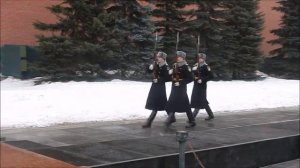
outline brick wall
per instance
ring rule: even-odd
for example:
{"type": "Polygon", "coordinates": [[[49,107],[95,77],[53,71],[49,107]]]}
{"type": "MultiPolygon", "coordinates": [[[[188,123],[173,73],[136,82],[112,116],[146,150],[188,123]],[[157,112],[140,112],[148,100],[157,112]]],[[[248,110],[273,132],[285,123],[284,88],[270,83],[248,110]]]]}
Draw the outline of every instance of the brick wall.
{"type": "Polygon", "coordinates": [[[33,28],[32,23],[38,20],[49,23],[55,22],[56,18],[52,15],[50,13],[45,7],[50,5],[55,4],[60,2],[60,0],[1,0],[1,45],[7,44],[28,45],[37,45],[36,39],[34,36],[41,33],[33,28]]]}
{"type": "Polygon", "coordinates": [[[278,3],[275,3],[279,0],[261,0],[260,3],[259,7],[259,11],[263,13],[264,15],[264,28],[262,32],[262,36],[264,37],[261,47],[260,47],[263,52],[266,56],[269,56],[269,51],[270,51],[276,48],[280,47],[280,45],[272,45],[267,43],[267,41],[277,38],[278,37],[270,33],[270,30],[279,28],[280,21],[281,19],[282,13],[272,10],[272,8],[278,6],[278,3]]]}

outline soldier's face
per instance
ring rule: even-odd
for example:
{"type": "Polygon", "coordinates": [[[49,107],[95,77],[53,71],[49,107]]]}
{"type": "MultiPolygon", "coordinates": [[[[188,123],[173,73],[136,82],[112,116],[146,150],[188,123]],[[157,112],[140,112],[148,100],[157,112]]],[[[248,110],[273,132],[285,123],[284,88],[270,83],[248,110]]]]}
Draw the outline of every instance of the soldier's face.
{"type": "Polygon", "coordinates": [[[156,58],[157,62],[161,63],[162,62],[165,60],[161,57],[160,56],[156,56],[156,58]]]}
{"type": "Polygon", "coordinates": [[[198,60],[199,63],[204,63],[205,60],[204,59],[200,57],[198,60]]]}
{"type": "Polygon", "coordinates": [[[182,62],[184,59],[181,57],[177,56],[176,62],[177,61],[178,62],[182,62]]]}

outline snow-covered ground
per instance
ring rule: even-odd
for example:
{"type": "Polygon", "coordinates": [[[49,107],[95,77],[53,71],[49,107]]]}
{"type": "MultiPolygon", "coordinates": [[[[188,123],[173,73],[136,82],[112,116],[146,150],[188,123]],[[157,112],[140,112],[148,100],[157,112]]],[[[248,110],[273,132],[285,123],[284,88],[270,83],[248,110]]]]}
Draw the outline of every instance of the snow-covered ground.
{"type": "MultiPolygon", "coordinates": [[[[150,82],[138,82],[114,80],[110,82],[70,82],[64,83],[58,82],[33,86],[33,80],[27,80],[23,81],[11,78],[1,81],[1,127],[14,127],[45,126],[69,122],[103,121],[140,119],[148,117],[150,111],[144,109],[146,100],[151,84],[150,82]]],[[[270,108],[294,106],[299,106],[299,80],[287,80],[272,78],[268,78],[262,81],[220,81],[216,82],[212,81],[208,83],[208,99],[212,108],[215,113],[224,112],[224,111],[231,112],[242,110],[261,108],[270,108]]],[[[188,84],[188,93],[191,94],[193,84],[188,84]]],[[[171,84],[167,83],[167,93],[170,93],[171,84]]],[[[166,116],[165,112],[160,112],[157,116],[166,116]]]]}

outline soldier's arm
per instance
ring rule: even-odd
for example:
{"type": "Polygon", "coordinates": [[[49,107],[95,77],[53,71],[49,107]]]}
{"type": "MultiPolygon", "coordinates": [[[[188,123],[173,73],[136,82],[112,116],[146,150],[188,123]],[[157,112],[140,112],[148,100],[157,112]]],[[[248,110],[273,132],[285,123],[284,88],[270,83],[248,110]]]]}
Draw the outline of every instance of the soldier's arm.
{"type": "Polygon", "coordinates": [[[201,78],[202,82],[206,82],[214,78],[213,77],[213,76],[210,68],[208,65],[204,67],[206,68],[204,69],[205,73],[204,72],[205,75],[201,78]]]}
{"type": "Polygon", "coordinates": [[[198,63],[194,64],[194,66],[192,68],[192,75],[194,76],[192,76],[194,80],[198,80],[198,74],[199,76],[198,71],[198,63]]]}
{"type": "Polygon", "coordinates": [[[169,71],[170,69],[168,65],[167,65],[163,67],[162,70],[160,78],[158,79],[158,83],[162,83],[166,82],[171,81],[171,76],[169,75],[169,71]]]}
{"type": "Polygon", "coordinates": [[[187,65],[186,65],[183,70],[183,81],[182,79],[181,84],[187,84],[193,81],[193,76],[191,70],[191,68],[187,65]]]}

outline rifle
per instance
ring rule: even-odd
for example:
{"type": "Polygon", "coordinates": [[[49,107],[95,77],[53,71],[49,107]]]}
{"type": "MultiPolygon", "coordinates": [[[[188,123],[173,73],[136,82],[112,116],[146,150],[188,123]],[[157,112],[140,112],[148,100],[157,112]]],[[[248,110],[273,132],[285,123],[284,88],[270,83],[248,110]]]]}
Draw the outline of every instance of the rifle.
{"type": "Polygon", "coordinates": [[[153,71],[152,75],[153,79],[157,79],[158,78],[157,69],[156,53],[157,45],[158,35],[156,31],[155,34],[155,42],[153,56],[154,59],[153,64],[153,71]]]}
{"type": "Polygon", "coordinates": [[[196,57],[198,57],[198,55],[200,47],[200,35],[198,35],[197,40],[197,44],[196,53],[196,57]]]}
{"type": "MultiPolygon", "coordinates": [[[[177,82],[179,81],[178,65],[178,64],[176,61],[173,67],[174,68],[173,79],[173,80],[177,82]]],[[[179,32],[177,32],[176,48],[175,55],[178,49],[179,39],[179,32]]],[[[178,58],[176,57],[175,57],[176,59],[178,58]]]]}
{"type": "MultiPolygon", "coordinates": [[[[176,51],[174,52],[177,52],[178,48],[179,40],[179,32],[177,32],[177,36],[176,45],[176,51]]],[[[175,53],[175,54],[176,54],[177,53],[175,53]]]]}
{"type": "Polygon", "coordinates": [[[174,69],[173,77],[173,81],[178,82],[179,80],[178,66],[178,65],[176,62],[173,67],[174,69]]]}
{"type": "Polygon", "coordinates": [[[200,46],[200,35],[198,35],[197,40],[197,47],[196,51],[197,49],[196,53],[197,51],[196,56],[196,62],[197,60],[196,66],[197,64],[196,77],[194,78],[199,79],[200,79],[200,74],[198,66],[199,66],[198,63],[198,57],[200,46]]]}

